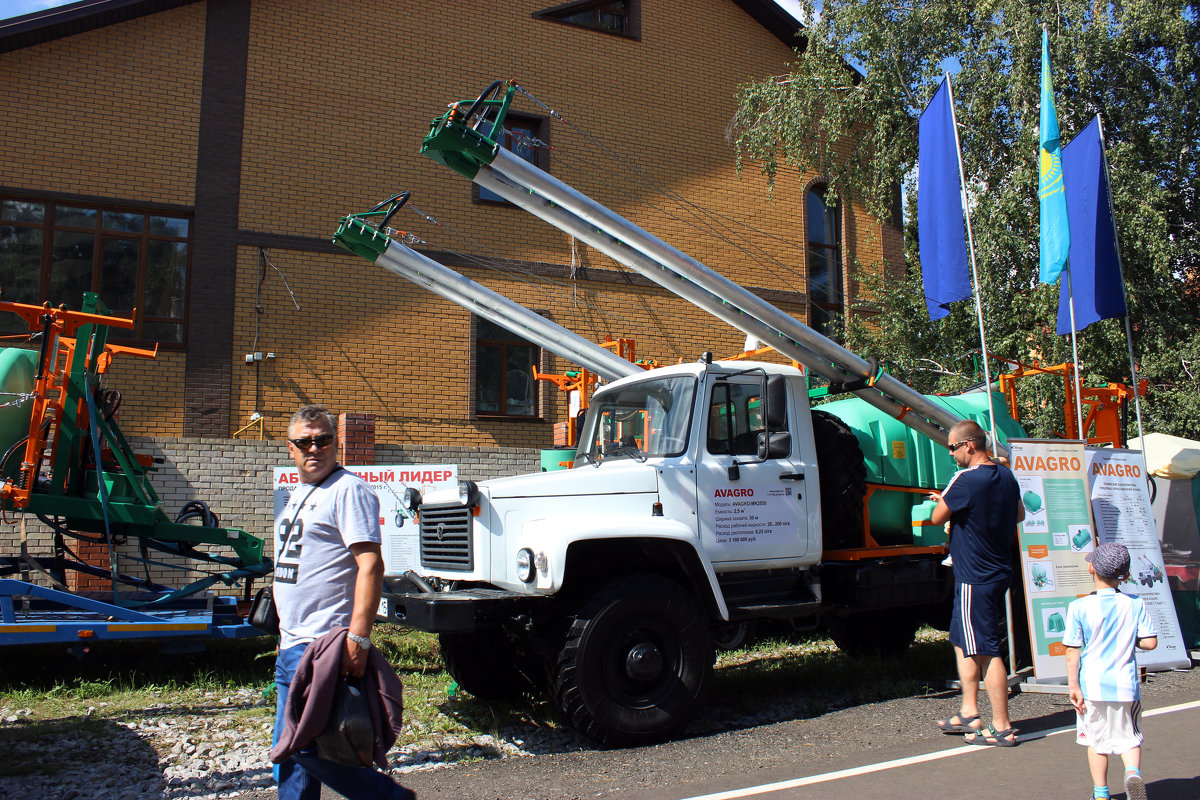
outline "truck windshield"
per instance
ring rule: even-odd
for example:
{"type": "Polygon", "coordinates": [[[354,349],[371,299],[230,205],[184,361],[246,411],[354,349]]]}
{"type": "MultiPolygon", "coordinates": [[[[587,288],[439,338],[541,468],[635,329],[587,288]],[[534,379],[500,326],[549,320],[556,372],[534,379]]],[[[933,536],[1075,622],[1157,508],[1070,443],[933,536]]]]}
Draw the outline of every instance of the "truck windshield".
{"type": "Polygon", "coordinates": [[[686,449],[696,380],[688,376],[641,381],[603,394],[593,399],[578,445],[579,458],[584,462],[595,463],[611,458],[632,458],[642,460],[648,457],[680,455],[686,449]]]}

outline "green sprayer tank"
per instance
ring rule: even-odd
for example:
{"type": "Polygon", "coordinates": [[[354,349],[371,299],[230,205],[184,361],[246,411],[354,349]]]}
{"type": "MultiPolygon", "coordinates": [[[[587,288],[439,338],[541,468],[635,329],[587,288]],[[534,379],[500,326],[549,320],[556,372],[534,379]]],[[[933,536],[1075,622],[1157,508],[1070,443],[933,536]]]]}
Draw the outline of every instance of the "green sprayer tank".
{"type": "MultiPolygon", "coordinates": [[[[848,398],[816,406],[821,410],[835,415],[851,428],[858,440],[866,463],[868,483],[941,490],[958,468],[949,452],[943,447],[858,398],[848,398]]],[[[869,498],[870,531],[879,544],[935,544],[946,541],[940,526],[920,526],[919,521],[927,519],[932,507],[923,493],[877,490],[869,498]]],[[[933,400],[962,417],[979,423],[985,430],[989,429],[987,394],[981,391],[952,396],[928,396],[933,400]]],[[[1025,432],[1009,414],[1002,394],[992,393],[999,439],[1003,444],[1011,437],[1025,437],[1025,432]]]]}
{"type": "MultiPolygon", "coordinates": [[[[27,401],[22,402],[22,396],[31,392],[35,384],[36,352],[18,348],[0,348],[0,454],[7,453],[12,446],[28,435],[33,404],[27,401]]],[[[21,458],[17,457],[9,459],[6,477],[14,477],[19,470],[21,458]]]]}

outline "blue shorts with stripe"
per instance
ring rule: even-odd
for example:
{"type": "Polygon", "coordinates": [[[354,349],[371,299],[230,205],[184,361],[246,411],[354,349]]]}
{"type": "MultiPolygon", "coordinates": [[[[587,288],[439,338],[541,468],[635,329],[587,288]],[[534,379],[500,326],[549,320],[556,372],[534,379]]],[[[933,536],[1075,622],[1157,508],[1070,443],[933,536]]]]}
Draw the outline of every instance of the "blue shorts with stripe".
{"type": "Polygon", "coordinates": [[[965,656],[1003,656],[1001,645],[1006,617],[1005,604],[1005,594],[1009,586],[1008,580],[984,584],[969,584],[956,582],[953,609],[949,633],[950,642],[961,649],[965,656]]]}

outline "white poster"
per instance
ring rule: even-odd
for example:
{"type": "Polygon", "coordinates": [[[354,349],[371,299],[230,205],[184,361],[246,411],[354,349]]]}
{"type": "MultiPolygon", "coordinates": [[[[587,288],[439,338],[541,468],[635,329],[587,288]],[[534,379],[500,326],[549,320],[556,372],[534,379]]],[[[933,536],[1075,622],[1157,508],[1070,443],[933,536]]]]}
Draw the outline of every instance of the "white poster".
{"type": "Polygon", "coordinates": [[[796,536],[796,502],[794,486],[732,486],[716,488],[713,493],[713,529],[716,544],[741,543],[750,544],[767,542],[773,539],[784,542],[794,540],[796,536]]]}
{"type": "Polygon", "coordinates": [[[1190,662],[1165,574],[1164,564],[1147,486],[1145,461],[1142,451],[1089,447],[1086,451],[1091,503],[1100,543],[1116,542],[1125,545],[1130,554],[1130,578],[1120,586],[1120,591],[1141,596],[1158,632],[1158,647],[1152,651],[1136,653],[1139,666],[1154,670],[1188,667],[1190,662]]]}
{"type": "Polygon", "coordinates": [[[1062,642],[1065,630],[1066,609],[1070,601],[1093,590],[1093,582],[1086,568],[1085,555],[1094,549],[1085,471],[1084,442],[1076,440],[1039,440],[1009,439],[1014,474],[1017,478],[1026,515],[1019,527],[1020,556],[1035,674],[1040,681],[1066,677],[1066,649],[1062,642]]]}
{"type": "MultiPolygon", "coordinates": [[[[346,465],[348,469],[369,483],[379,497],[382,550],[386,576],[398,576],[410,569],[419,569],[419,530],[402,501],[404,490],[410,486],[424,492],[437,488],[452,487],[457,484],[457,465],[346,465]]],[[[274,516],[278,516],[285,506],[291,493],[300,485],[298,472],[295,467],[275,467],[273,479],[274,516]]],[[[271,546],[272,554],[277,543],[271,546]]]]}

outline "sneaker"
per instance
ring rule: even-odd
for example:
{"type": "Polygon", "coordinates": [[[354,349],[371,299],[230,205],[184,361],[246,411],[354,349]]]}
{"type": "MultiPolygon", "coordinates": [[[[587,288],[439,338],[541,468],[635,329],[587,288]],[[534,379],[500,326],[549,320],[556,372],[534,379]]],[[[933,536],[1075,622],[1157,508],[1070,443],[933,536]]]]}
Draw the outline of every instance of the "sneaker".
{"type": "Polygon", "coordinates": [[[1132,773],[1125,776],[1125,787],[1127,800],[1146,800],[1147,795],[1144,781],[1139,774],[1132,773]]]}

